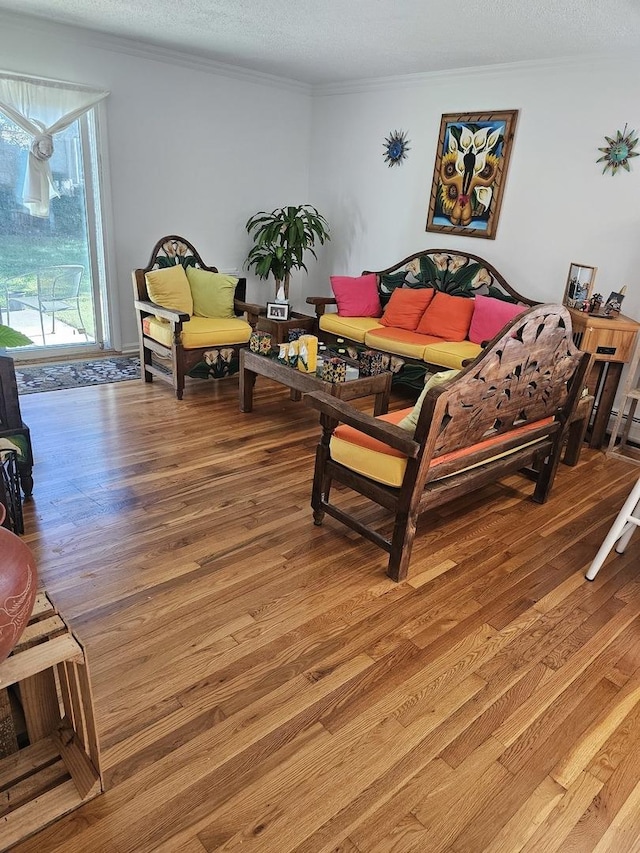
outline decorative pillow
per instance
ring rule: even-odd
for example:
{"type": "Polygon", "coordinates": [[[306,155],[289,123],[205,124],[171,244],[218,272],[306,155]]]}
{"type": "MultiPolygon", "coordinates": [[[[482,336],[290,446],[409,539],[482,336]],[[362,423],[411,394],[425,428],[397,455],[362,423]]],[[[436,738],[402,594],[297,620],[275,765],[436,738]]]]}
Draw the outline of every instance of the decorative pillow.
{"type": "Polygon", "coordinates": [[[208,271],[193,267],[188,267],[186,273],[193,300],[193,312],[195,316],[219,319],[235,319],[234,298],[238,277],[208,271]]]}
{"type": "Polygon", "coordinates": [[[410,331],[416,331],[421,318],[434,297],[435,291],[431,288],[396,288],[392,293],[380,322],[385,326],[403,329],[410,331]]]}
{"type": "Polygon", "coordinates": [[[377,277],[374,273],[358,277],[330,276],[331,287],[338,306],[338,315],[346,317],[381,317],[382,311],[377,284],[377,277]]]}
{"type": "Polygon", "coordinates": [[[151,271],[145,274],[145,279],[149,296],[152,301],[163,307],[193,315],[193,301],[187,277],[181,263],[171,267],[151,271]]]}
{"type": "Polygon", "coordinates": [[[422,406],[427,392],[432,388],[443,383],[456,376],[460,371],[457,369],[451,369],[433,374],[426,382],[413,408],[397,425],[404,429],[413,433],[415,431],[422,406]]]}
{"type": "Polygon", "coordinates": [[[469,331],[469,340],[475,343],[480,344],[490,340],[510,321],[525,311],[529,307],[504,301],[500,299],[478,295],[475,299],[474,311],[469,331]]]}
{"type": "Polygon", "coordinates": [[[416,330],[419,334],[436,335],[447,341],[461,341],[466,340],[474,309],[474,299],[466,297],[457,297],[438,291],[422,317],[416,330]]]}

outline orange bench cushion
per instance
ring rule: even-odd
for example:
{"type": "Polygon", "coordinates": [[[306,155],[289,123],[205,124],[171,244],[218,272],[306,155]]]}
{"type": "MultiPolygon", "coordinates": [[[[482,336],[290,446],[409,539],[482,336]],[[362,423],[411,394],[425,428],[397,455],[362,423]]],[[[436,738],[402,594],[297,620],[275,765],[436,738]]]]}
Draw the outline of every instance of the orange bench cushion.
{"type": "MultiPolygon", "coordinates": [[[[375,439],[348,425],[340,424],[334,432],[330,444],[331,459],[379,483],[398,488],[402,485],[408,457],[380,440],[375,439]]],[[[499,444],[505,439],[505,435],[512,437],[525,434],[552,422],[554,418],[547,418],[542,420],[526,424],[511,431],[507,434],[494,435],[471,446],[443,454],[432,460],[431,467],[435,467],[446,462],[462,459],[479,450],[486,449],[499,444]]],[[[379,419],[391,423],[397,423],[411,412],[409,408],[380,416],[379,419]]],[[[512,450],[496,454],[496,459],[519,450],[522,444],[512,450]]],[[[460,471],[465,470],[465,466],[461,466],[460,471]]],[[[535,443],[542,439],[534,439],[535,443]]]]}

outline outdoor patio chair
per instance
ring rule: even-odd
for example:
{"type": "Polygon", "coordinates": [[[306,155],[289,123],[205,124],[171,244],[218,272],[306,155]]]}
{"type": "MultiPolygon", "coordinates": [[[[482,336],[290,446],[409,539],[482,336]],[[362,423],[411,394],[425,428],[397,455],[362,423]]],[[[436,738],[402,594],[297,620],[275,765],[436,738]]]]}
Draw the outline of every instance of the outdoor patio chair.
{"type": "Polygon", "coordinates": [[[48,314],[51,318],[51,330],[48,334],[55,335],[56,315],[75,309],[79,320],[78,333],[86,335],[80,308],[80,290],[84,269],[83,265],[72,265],[49,266],[32,272],[22,273],[4,282],[7,317],[7,325],[11,325],[11,314],[25,307],[38,311],[43,345],[46,345],[45,318],[48,314]]]}

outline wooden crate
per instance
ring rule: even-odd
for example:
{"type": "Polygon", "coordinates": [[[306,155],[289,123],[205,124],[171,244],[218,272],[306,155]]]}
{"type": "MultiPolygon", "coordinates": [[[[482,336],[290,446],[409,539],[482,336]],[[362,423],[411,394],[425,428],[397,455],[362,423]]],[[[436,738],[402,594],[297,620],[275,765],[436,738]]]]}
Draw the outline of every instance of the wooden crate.
{"type": "Polygon", "coordinates": [[[41,592],[37,596],[30,622],[12,653],[0,666],[0,689],[6,696],[8,687],[16,686],[29,744],[0,758],[0,851],[10,850],[12,846],[103,791],[99,751],[88,666],[84,649],[45,593],[41,592]]]}

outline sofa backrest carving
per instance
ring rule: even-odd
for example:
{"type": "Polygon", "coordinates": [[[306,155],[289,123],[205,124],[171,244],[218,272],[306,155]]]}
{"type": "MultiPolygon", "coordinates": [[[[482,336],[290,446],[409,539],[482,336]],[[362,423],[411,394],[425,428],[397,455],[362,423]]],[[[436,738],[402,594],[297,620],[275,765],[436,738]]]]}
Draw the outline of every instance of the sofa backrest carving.
{"type": "Polygon", "coordinates": [[[398,263],[384,270],[365,270],[362,275],[374,273],[378,278],[378,287],[383,305],[388,301],[393,291],[399,287],[419,288],[428,287],[456,296],[473,297],[479,294],[501,299],[509,302],[535,305],[534,301],[523,296],[515,290],[495,268],[492,264],[479,256],[470,253],[441,249],[427,249],[409,256],[398,263]]]}

